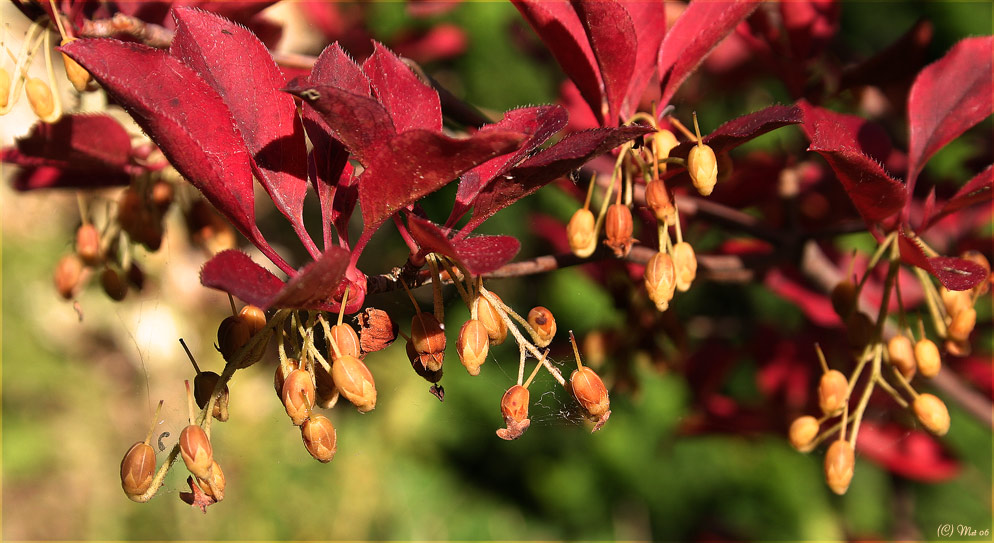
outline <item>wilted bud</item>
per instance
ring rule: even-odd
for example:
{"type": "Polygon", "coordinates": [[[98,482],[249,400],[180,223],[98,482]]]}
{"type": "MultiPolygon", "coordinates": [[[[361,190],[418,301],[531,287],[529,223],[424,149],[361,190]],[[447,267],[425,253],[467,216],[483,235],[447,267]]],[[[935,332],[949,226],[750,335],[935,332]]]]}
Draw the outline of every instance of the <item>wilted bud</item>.
{"type": "MultiPolygon", "coordinates": [[[[508,332],[507,325],[502,318],[500,313],[490,302],[485,296],[481,295],[476,298],[477,318],[483,325],[487,331],[491,345],[497,345],[503,342],[506,338],[508,332]]],[[[500,297],[493,293],[490,293],[500,301],[500,297]]]]}
{"type": "Polygon", "coordinates": [[[337,450],[337,433],[331,421],[323,415],[315,414],[301,426],[301,434],[304,445],[312,457],[323,463],[331,462],[337,450]]]}
{"type": "Polygon", "coordinates": [[[550,344],[557,331],[556,321],[551,311],[542,306],[536,306],[530,310],[527,317],[527,321],[535,332],[536,336],[533,340],[538,347],[543,348],[550,344]]]}
{"type": "Polygon", "coordinates": [[[833,442],[826,453],[824,467],[826,481],[831,490],[838,495],[842,495],[846,493],[853,477],[855,460],[853,447],[845,440],[840,439],[833,442]]]}
{"type": "Polygon", "coordinates": [[[842,409],[848,399],[848,381],[844,374],[836,370],[830,370],[821,377],[818,390],[819,400],[820,407],[825,414],[832,414],[842,409]]]}
{"type": "Polygon", "coordinates": [[[332,376],[336,386],[342,395],[357,407],[359,412],[364,413],[375,408],[377,394],[373,377],[368,368],[360,359],[350,356],[343,356],[334,362],[332,366],[332,376]]]}
{"type": "Polygon", "coordinates": [[[890,363],[894,365],[901,373],[905,378],[910,380],[916,372],[916,365],[913,347],[911,341],[907,336],[900,334],[892,338],[888,343],[888,356],[890,363]]]}
{"type": "Polygon", "coordinates": [[[660,180],[653,180],[646,185],[645,194],[645,199],[647,204],[659,222],[667,226],[676,224],[676,210],[668,190],[664,182],[660,180]]]}
{"type": "Polygon", "coordinates": [[[514,385],[507,390],[501,399],[501,411],[507,428],[498,429],[497,434],[501,439],[512,440],[519,438],[529,426],[528,411],[530,394],[526,387],[519,385],[514,385]]]}
{"type": "Polygon", "coordinates": [[[155,452],[151,446],[143,442],[137,442],[126,453],[121,464],[121,475],[122,487],[127,496],[132,499],[145,493],[150,487],[153,479],[156,466],[155,452]]]}
{"type": "Polygon", "coordinates": [[[681,242],[673,245],[672,259],[675,272],[675,287],[682,292],[687,291],[696,277],[697,265],[698,264],[695,252],[690,244],[686,242],[681,242]]]}
{"type": "Polygon", "coordinates": [[[332,407],[336,404],[340,394],[335,384],[331,373],[325,370],[323,365],[315,364],[314,369],[315,381],[316,405],[324,409],[328,409],[332,407]]]}
{"type": "MultiPolygon", "coordinates": [[[[339,349],[340,355],[345,356],[346,355],[354,357],[358,357],[360,353],[360,342],[357,334],[350,324],[348,324],[332,325],[330,329],[331,335],[331,339],[339,349]]],[[[333,359],[337,359],[337,356],[333,354],[333,359]]]]}
{"type": "Polygon", "coordinates": [[[626,205],[620,204],[612,204],[607,211],[605,221],[605,229],[606,237],[605,244],[613,250],[615,255],[620,258],[627,256],[631,249],[633,241],[633,221],[631,211],[626,205]]]}
{"type": "Polygon", "coordinates": [[[311,376],[307,371],[298,369],[290,372],[283,385],[281,398],[288,416],[289,416],[293,425],[300,426],[311,414],[315,399],[315,388],[311,376]]]}
{"type": "Polygon", "coordinates": [[[101,258],[100,243],[100,237],[99,233],[94,225],[90,223],[85,223],[78,228],[76,234],[76,253],[85,264],[92,266],[98,264],[101,258]]]}
{"type": "Polygon", "coordinates": [[[916,342],[914,349],[915,357],[918,366],[918,370],[924,377],[931,378],[936,376],[939,372],[941,368],[941,358],[937,347],[930,339],[924,338],[916,342]]]}
{"type": "MultiPolygon", "coordinates": [[[[669,157],[669,152],[679,144],[676,137],[673,132],[667,129],[662,129],[652,135],[652,143],[657,159],[661,161],[669,157]]],[[[658,167],[660,172],[666,172],[666,163],[662,162],[658,167]]]]}
{"type": "Polygon", "coordinates": [[[419,312],[412,317],[411,330],[411,341],[415,350],[420,356],[420,360],[427,370],[434,372],[440,370],[442,366],[446,341],[445,335],[441,325],[432,313],[419,312]]]}
{"type": "Polygon", "coordinates": [[[609,398],[607,390],[599,376],[590,367],[583,367],[572,372],[570,379],[571,390],[576,399],[591,418],[598,419],[609,413],[609,398]]]}
{"type": "Polygon", "coordinates": [[[949,338],[956,342],[965,342],[975,327],[976,321],[976,310],[972,307],[967,307],[954,316],[948,328],[948,334],[949,338]]]}
{"type": "Polygon", "coordinates": [[[817,420],[812,416],[801,416],[794,420],[791,425],[789,431],[789,439],[792,446],[799,451],[806,452],[811,449],[809,447],[819,432],[820,426],[817,420]]]}
{"type": "Polygon", "coordinates": [[[950,417],[946,406],[943,401],[931,394],[923,393],[916,398],[913,404],[913,409],[918,420],[924,427],[935,435],[942,436],[948,432],[950,425],[950,417]]]}
{"type": "Polygon", "coordinates": [[[250,332],[250,336],[253,336],[265,328],[267,321],[264,311],[259,307],[252,305],[245,305],[239,312],[238,318],[246,324],[250,332]]]}
{"type": "Polygon", "coordinates": [[[663,312],[668,309],[668,305],[675,292],[676,284],[676,270],[672,259],[668,253],[658,252],[647,262],[644,273],[644,281],[649,296],[659,311],[663,312]]]}
{"type": "Polygon", "coordinates": [[[29,78],[25,84],[25,91],[31,107],[34,112],[40,119],[44,120],[53,114],[55,108],[53,94],[48,84],[40,78],[29,78]]]}
{"type": "Polygon", "coordinates": [[[687,171],[690,176],[694,186],[702,196],[706,196],[710,195],[717,181],[717,162],[716,157],[712,149],[706,145],[696,145],[688,152],[687,165],[687,171]]]}
{"type": "Polygon", "coordinates": [[[75,254],[67,254],[60,259],[55,268],[53,277],[56,290],[63,298],[68,300],[73,298],[76,288],[80,281],[83,270],[83,264],[75,254]]]}
{"type": "MultiPolygon", "coordinates": [[[[197,374],[194,380],[194,396],[198,407],[202,409],[207,405],[220,377],[217,373],[210,371],[205,371],[197,374]]],[[[229,390],[226,384],[222,389],[217,399],[214,404],[212,414],[214,418],[225,423],[228,419],[229,390]]]]}
{"type": "Polygon", "coordinates": [[[218,463],[213,460],[209,479],[198,478],[199,485],[205,494],[212,497],[217,501],[222,501],[224,497],[224,491],[226,483],[224,474],[218,463]]]}
{"type": "Polygon", "coordinates": [[[398,327],[396,323],[392,320],[387,312],[374,308],[366,308],[358,317],[360,328],[360,343],[361,351],[368,353],[378,351],[390,345],[396,339],[398,327]]]}
{"type": "Polygon", "coordinates": [[[460,361],[471,375],[478,375],[482,364],[486,362],[489,348],[489,338],[486,329],[480,321],[475,319],[470,319],[465,322],[460,330],[456,346],[460,361]]]}
{"type": "Polygon", "coordinates": [[[281,364],[277,364],[276,371],[274,377],[274,387],[278,398],[282,399],[283,386],[288,375],[293,371],[303,369],[303,368],[299,360],[294,358],[288,358],[286,365],[281,364]]]}
{"type": "Polygon", "coordinates": [[[842,319],[846,319],[852,311],[856,303],[856,288],[852,281],[846,279],[838,283],[831,292],[830,298],[833,307],[837,315],[842,319]]]}
{"type": "Polygon", "coordinates": [[[585,258],[590,256],[595,251],[597,243],[597,236],[595,228],[595,218],[591,211],[585,208],[581,208],[576,211],[567,225],[567,236],[570,248],[575,255],[581,258],[585,258]]]}
{"type": "MultiPolygon", "coordinates": [[[[91,78],[89,72],[79,65],[76,61],[69,57],[63,52],[62,56],[67,77],[77,91],[81,93],[85,91],[91,78]]],[[[61,40],[60,47],[78,38],[72,38],[68,37],[61,40]]]]}
{"type": "Polygon", "coordinates": [[[856,311],[848,316],[845,320],[848,344],[855,349],[859,349],[867,345],[873,339],[875,332],[875,326],[871,317],[862,311],[856,311]]]}
{"type": "Polygon", "coordinates": [[[5,68],[0,67],[0,108],[4,108],[8,105],[8,101],[11,85],[10,75],[5,68]]]}
{"type": "Polygon", "coordinates": [[[237,316],[228,316],[220,323],[217,334],[217,341],[218,349],[226,361],[232,361],[234,357],[251,338],[252,334],[251,324],[237,316]]]}
{"type": "Polygon", "coordinates": [[[190,424],[183,429],[179,439],[181,455],[189,471],[196,477],[200,479],[209,479],[213,460],[212,446],[204,430],[198,425],[190,424]]]}
{"type": "Polygon", "coordinates": [[[990,273],[991,268],[988,260],[983,254],[975,250],[970,250],[961,254],[960,258],[971,261],[981,266],[986,272],[984,279],[977,284],[972,290],[974,296],[978,296],[987,293],[990,287],[991,278],[990,273]]]}
{"type": "Polygon", "coordinates": [[[940,287],[939,290],[941,298],[947,314],[953,319],[963,311],[972,305],[971,291],[955,291],[949,290],[944,287],[940,287]]]}

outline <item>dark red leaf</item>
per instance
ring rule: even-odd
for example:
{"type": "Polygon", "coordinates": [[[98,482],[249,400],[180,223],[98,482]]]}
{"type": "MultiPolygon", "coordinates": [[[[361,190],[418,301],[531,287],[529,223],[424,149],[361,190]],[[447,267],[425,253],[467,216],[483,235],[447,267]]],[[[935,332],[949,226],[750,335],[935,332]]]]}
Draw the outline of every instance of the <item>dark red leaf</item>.
{"type": "Polygon", "coordinates": [[[465,265],[469,272],[475,275],[483,274],[497,269],[512,259],[521,248],[518,240],[510,236],[479,236],[456,240],[448,239],[448,229],[443,229],[427,220],[411,215],[408,219],[408,230],[425,252],[435,252],[449,257],[465,265]]]}
{"type": "Polygon", "coordinates": [[[335,306],[334,293],[345,277],[345,273],[349,264],[350,252],[340,247],[330,247],[317,260],[307,265],[288,281],[284,287],[270,300],[266,307],[326,310],[333,310],[335,306]]]}
{"type": "Polygon", "coordinates": [[[662,43],[658,58],[658,71],[661,81],[660,112],[667,105],[679,86],[696,68],[717,44],[734,29],[736,25],[750,15],[759,4],[757,0],[736,0],[732,2],[697,1],[691,3],[670,29],[662,43]]]}
{"type": "Polygon", "coordinates": [[[565,0],[512,0],[515,6],[525,18],[550,50],[565,73],[576,85],[585,100],[600,122],[604,122],[602,105],[604,99],[601,87],[601,81],[595,58],[579,18],[571,5],[565,0]]]}
{"type": "MultiPolygon", "coordinates": [[[[922,232],[946,216],[968,206],[982,202],[991,202],[994,189],[994,165],[990,165],[968,182],[942,206],[938,214],[933,215],[929,212],[923,220],[922,232]]],[[[932,195],[934,201],[934,191],[932,195]]]]}
{"type": "Polygon", "coordinates": [[[921,268],[933,275],[948,289],[958,291],[971,289],[987,278],[987,271],[977,263],[963,259],[951,257],[928,257],[919,243],[902,232],[898,240],[901,257],[904,262],[921,268]]]}
{"type": "Polygon", "coordinates": [[[170,53],[195,71],[216,90],[226,105],[248,150],[253,156],[260,180],[279,210],[287,217],[302,240],[309,240],[302,218],[303,204],[307,189],[306,178],[306,145],[303,131],[293,98],[280,90],[286,81],[264,45],[246,28],[214,14],[196,9],[179,7],[172,12],[177,26],[170,53]]]}
{"type": "MultiPolygon", "coordinates": [[[[789,125],[802,123],[803,119],[802,110],[797,106],[774,105],[752,113],[744,115],[726,122],[703,138],[705,143],[710,146],[716,154],[728,151],[748,141],[773,130],[789,125]]],[[[691,147],[696,145],[692,142],[683,142],[678,148],[670,153],[674,156],[686,156],[691,147]]]]}
{"type": "Polygon", "coordinates": [[[969,128],[991,115],[994,74],[992,67],[992,51],[994,47],[994,38],[988,36],[964,39],[951,48],[943,58],[928,66],[920,72],[911,89],[908,104],[908,113],[910,129],[908,185],[909,192],[913,190],[915,179],[927,160],[938,150],[969,128]]]}
{"type": "Polygon", "coordinates": [[[317,59],[310,75],[310,83],[317,85],[327,85],[342,89],[361,96],[371,96],[371,90],[369,80],[358,65],[343,51],[337,42],[324,49],[317,59]]]}
{"type": "Polygon", "coordinates": [[[795,0],[778,3],[794,62],[804,62],[818,55],[837,30],[839,21],[840,7],[838,0],[795,0]]]}
{"type": "Polygon", "coordinates": [[[623,2],[622,6],[627,10],[630,18],[634,25],[635,36],[637,45],[633,76],[627,91],[626,97],[621,106],[620,114],[622,119],[627,119],[637,110],[641,98],[656,68],[656,62],[660,46],[666,34],[666,10],[663,0],[653,0],[654,1],[623,2]]]}
{"type": "Polygon", "coordinates": [[[480,224],[495,213],[537,190],[546,184],[574,170],[593,158],[607,152],[624,143],[652,131],[649,127],[636,125],[613,128],[601,128],[571,134],[556,144],[540,152],[503,174],[493,183],[488,184],[480,193],[474,203],[472,218],[456,237],[457,239],[465,237],[480,224]]]}
{"type": "Polygon", "coordinates": [[[389,113],[395,128],[399,133],[414,129],[437,131],[442,129],[442,114],[438,95],[436,91],[421,81],[408,66],[393,53],[381,44],[374,41],[374,52],[363,64],[362,69],[369,80],[379,101],[389,113]]]}
{"type": "Polygon", "coordinates": [[[513,153],[496,157],[463,174],[460,180],[453,209],[446,224],[450,226],[460,219],[472,206],[473,201],[486,184],[509,169],[566,125],[568,118],[566,111],[558,105],[530,107],[507,111],[499,122],[482,128],[481,132],[492,130],[511,130],[525,134],[527,138],[521,147],[513,153]]]}
{"type": "Polygon", "coordinates": [[[115,118],[102,114],[70,114],[62,116],[57,122],[51,124],[39,122],[34,125],[27,136],[16,141],[16,149],[23,161],[33,158],[44,160],[33,164],[16,162],[5,157],[4,162],[13,162],[22,165],[53,166],[84,170],[88,168],[97,168],[105,170],[125,170],[131,162],[131,138],[124,128],[115,118]]]}
{"type": "Polygon", "coordinates": [[[634,25],[626,10],[618,3],[613,0],[570,0],[585,31],[600,71],[608,111],[602,113],[604,124],[608,126],[617,126],[620,104],[625,98],[634,72],[638,45],[634,25]]]}
{"type": "Polygon", "coordinates": [[[803,102],[799,103],[804,114],[804,129],[811,141],[809,149],[822,155],[832,168],[859,212],[867,222],[876,222],[892,215],[903,207],[906,196],[904,185],[888,175],[880,164],[865,154],[859,149],[856,137],[847,125],[847,117],[803,102]]]}
{"type": "Polygon", "coordinates": [[[372,156],[376,154],[386,141],[396,133],[389,114],[379,102],[368,96],[363,96],[334,86],[323,84],[312,84],[306,81],[296,80],[288,83],[285,91],[298,96],[317,111],[330,129],[333,137],[343,143],[356,158],[367,167],[372,166],[372,156]]]}
{"type": "Polygon", "coordinates": [[[269,271],[253,261],[247,254],[236,250],[227,250],[216,254],[201,269],[200,278],[202,285],[220,290],[228,293],[247,303],[264,308],[268,307],[269,303],[283,287],[284,283],[269,271]]]}
{"type": "MultiPolygon", "coordinates": [[[[131,180],[131,175],[121,170],[100,170],[96,169],[84,171],[68,170],[60,167],[42,166],[23,166],[14,176],[12,185],[16,190],[23,191],[42,189],[89,189],[116,186],[127,186],[131,180]]],[[[12,156],[17,154],[17,150],[9,149],[0,153],[0,162],[21,164],[18,158],[12,156]]]]}

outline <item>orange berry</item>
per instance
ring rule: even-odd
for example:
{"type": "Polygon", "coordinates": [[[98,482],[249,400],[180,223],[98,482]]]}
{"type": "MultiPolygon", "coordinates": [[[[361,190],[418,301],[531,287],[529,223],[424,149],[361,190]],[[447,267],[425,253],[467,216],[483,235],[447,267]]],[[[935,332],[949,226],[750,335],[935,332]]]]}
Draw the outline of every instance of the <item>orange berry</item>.
{"type": "MultiPolygon", "coordinates": [[[[667,129],[662,129],[652,135],[652,143],[654,151],[658,159],[661,160],[668,158],[672,149],[679,145],[676,137],[673,132],[667,129]]],[[[664,162],[658,165],[659,172],[666,172],[667,163],[664,162]]]]}
{"type": "Polygon", "coordinates": [[[590,367],[583,367],[572,372],[570,379],[570,383],[573,394],[583,408],[591,418],[599,418],[608,413],[610,404],[608,392],[599,376],[590,367]]]}
{"type": "Polygon", "coordinates": [[[930,378],[935,377],[939,372],[941,368],[941,358],[937,347],[930,339],[924,338],[915,343],[914,350],[919,372],[925,377],[930,378]]]}
{"type": "Polygon", "coordinates": [[[259,307],[252,305],[245,305],[239,312],[238,318],[248,326],[250,332],[250,336],[253,336],[265,328],[267,321],[264,311],[259,307]]]}
{"type": "Polygon", "coordinates": [[[900,334],[892,338],[888,343],[888,359],[902,374],[907,379],[911,379],[916,371],[916,365],[913,347],[911,341],[907,336],[900,334]]]}
{"type": "Polygon", "coordinates": [[[501,400],[501,411],[507,428],[498,429],[497,434],[501,439],[512,440],[519,438],[530,425],[528,417],[528,409],[530,398],[529,390],[521,385],[514,385],[507,390],[501,400]]]}
{"type": "Polygon", "coordinates": [[[100,249],[100,237],[99,233],[94,225],[90,223],[85,223],[78,228],[76,234],[76,253],[85,264],[92,266],[98,264],[101,258],[100,249]]]}
{"type": "Polygon", "coordinates": [[[335,361],[332,366],[332,374],[336,387],[345,398],[354,404],[362,414],[375,408],[377,394],[373,377],[368,368],[360,359],[350,356],[342,356],[335,361]]]}
{"type": "Polygon", "coordinates": [[[833,492],[839,495],[845,494],[849,487],[853,476],[855,459],[853,447],[846,440],[835,440],[826,453],[824,463],[825,478],[828,485],[833,492]]]}
{"type": "Polygon", "coordinates": [[[843,408],[848,398],[848,381],[844,374],[836,370],[830,370],[821,377],[818,390],[820,409],[826,414],[831,414],[837,412],[843,408]]]}
{"type": "MultiPolygon", "coordinates": [[[[357,334],[350,324],[342,324],[340,325],[333,325],[330,329],[331,335],[331,339],[338,348],[341,355],[346,356],[359,357],[360,351],[360,342],[357,334]]],[[[333,351],[332,358],[337,359],[333,351]]]]}
{"type": "Polygon", "coordinates": [[[963,311],[972,305],[971,291],[953,291],[949,290],[944,287],[940,287],[939,292],[948,316],[953,319],[963,311]]]}
{"type": "Polygon", "coordinates": [[[604,243],[613,250],[616,257],[621,258],[627,256],[631,249],[633,241],[633,220],[630,208],[622,204],[612,204],[607,211],[605,221],[605,233],[607,238],[604,243]]]}
{"type": "Polygon", "coordinates": [[[299,369],[291,371],[284,382],[281,397],[287,414],[294,425],[299,426],[310,416],[315,400],[315,387],[310,373],[299,369]]]}
{"type": "Polygon", "coordinates": [[[549,345],[556,334],[557,328],[556,321],[551,311],[542,306],[536,306],[530,310],[527,317],[527,321],[534,331],[536,335],[533,339],[538,347],[543,348],[549,345]]]}
{"type": "Polygon", "coordinates": [[[156,466],[155,452],[151,446],[143,442],[136,442],[127,452],[122,460],[121,467],[121,476],[122,488],[129,498],[133,499],[145,493],[150,487],[153,479],[156,466]]]}
{"type": "Polygon", "coordinates": [[[972,307],[967,307],[954,316],[948,328],[948,334],[949,338],[956,342],[965,342],[975,327],[976,321],[976,310],[972,307]]]}
{"type": "Polygon", "coordinates": [[[675,292],[676,284],[676,270],[672,259],[668,253],[658,252],[647,262],[644,273],[644,281],[649,296],[659,311],[663,312],[667,310],[675,292]]]}
{"type": "MultiPolygon", "coordinates": [[[[502,318],[500,313],[490,302],[485,296],[479,295],[475,301],[478,319],[486,329],[492,346],[502,343],[506,338],[508,332],[507,325],[502,318]]],[[[495,298],[502,301],[496,294],[492,293],[495,298]]]]}
{"type": "Polygon", "coordinates": [[[55,107],[53,95],[50,87],[46,82],[38,78],[29,78],[25,84],[25,91],[31,107],[34,112],[40,119],[44,120],[50,116],[54,111],[55,107]]]}
{"type": "Polygon", "coordinates": [[[567,225],[567,236],[570,247],[573,253],[582,259],[588,257],[595,251],[597,244],[597,234],[595,228],[595,218],[591,211],[585,208],[581,208],[576,211],[567,225]]]}
{"type": "Polygon", "coordinates": [[[337,432],[330,420],[323,415],[315,414],[301,426],[301,434],[305,447],[311,456],[322,463],[331,462],[337,450],[337,432]]]}
{"type": "Polygon", "coordinates": [[[694,186],[702,196],[706,196],[710,195],[717,181],[717,162],[716,157],[712,149],[706,145],[699,144],[694,146],[688,153],[687,164],[687,170],[690,176],[694,186]]]}
{"type": "Polygon", "coordinates": [[[486,329],[480,321],[475,319],[470,319],[465,322],[460,330],[456,346],[460,361],[471,375],[478,375],[482,364],[486,362],[489,349],[489,338],[486,329]]]}
{"type": "Polygon", "coordinates": [[[204,430],[200,426],[192,424],[187,426],[182,430],[179,441],[181,455],[189,471],[198,478],[208,480],[213,462],[213,455],[212,446],[204,430]]]}
{"type": "Polygon", "coordinates": [[[73,298],[76,288],[80,281],[83,270],[83,264],[75,254],[67,254],[60,259],[55,268],[54,275],[54,282],[56,290],[63,298],[68,300],[73,298]]]}
{"type": "Polygon", "coordinates": [[[675,285],[677,290],[684,292],[688,290],[696,277],[697,265],[698,263],[695,252],[690,244],[686,242],[681,242],[673,245],[672,259],[675,270],[675,285]]]}
{"type": "Polygon", "coordinates": [[[948,432],[950,425],[950,417],[946,406],[943,401],[931,394],[923,393],[918,396],[913,403],[913,409],[918,420],[924,427],[935,435],[942,436],[948,432]]]}
{"type": "Polygon", "coordinates": [[[983,254],[975,250],[970,250],[961,254],[960,257],[978,264],[986,271],[986,275],[984,279],[972,289],[973,295],[978,296],[987,293],[990,287],[992,277],[990,273],[991,267],[989,262],[983,254]]]}
{"type": "Polygon", "coordinates": [[[796,449],[802,452],[807,452],[810,445],[817,435],[820,429],[820,426],[816,418],[812,416],[801,416],[794,420],[791,425],[789,431],[789,439],[792,446],[796,449]]]}
{"type": "Polygon", "coordinates": [[[277,364],[274,379],[274,387],[278,398],[282,399],[282,394],[283,386],[288,375],[295,370],[303,369],[303,367],[298,359],[292,358],[288,358],[285,366],[282,364],[277,364]]]}
{"type": "Polygon", "coordinates": [[[645,194],[645,199],[647,204],[659,222],[665,225],[674,225],[676,220],[676,210],[668,190],[664,182],[660,180],[653,180],[646,185],[645,194]]]}

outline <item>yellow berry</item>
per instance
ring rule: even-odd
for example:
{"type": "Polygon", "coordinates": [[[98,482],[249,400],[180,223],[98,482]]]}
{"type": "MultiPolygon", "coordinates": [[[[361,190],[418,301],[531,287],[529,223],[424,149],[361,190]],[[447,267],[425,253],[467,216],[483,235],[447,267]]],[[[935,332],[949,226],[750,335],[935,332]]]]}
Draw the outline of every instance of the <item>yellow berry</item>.
{"type": "Polygon", "coordinates": [[[595,251],[597,243],[597,237],[595,229],[595,218],[591,211],[585,208],[581,208],[576,211],[570,220],[567,226],[567,235],[569,244],[572,251],[576,256],[583,258],[589,257],[595,251]]]}
{"type": "Polygon", "coordinates": [[[916,398],[913,404],[913,409],[918,420],[925,428],[934,434],[940,436],[944,435],[948,432],[950,425],[950,417],[946,406],[943,401],[931,394],[923,393],[916,398]]]}
{"type": "Polygon", "coordinates": [[[709,146],[700,144],[695,146],[688,152],[687,165],[687,169],[694,186],[702,196],[706,196],[710,195],[717,181],[717,161],[714,152],[709,146]]]}
{"type": "Polygon", "coordinates": [[[819,433],[820,426],[817,420],[812,416],[801,416],[794,420],[791,425],[789,431],[789,439],[792,446],[799,451],[806,452],[808,447],[819,433]]]}
{"type": "Polygon", "coordinates": [[[855,459],[853,447],[845,440],[840,439],[833,442],[826,453],[824,461],[824,469],[826,481],[831,490],[838,495],[844,495],[849,487],[853,476],[855,459]]]}

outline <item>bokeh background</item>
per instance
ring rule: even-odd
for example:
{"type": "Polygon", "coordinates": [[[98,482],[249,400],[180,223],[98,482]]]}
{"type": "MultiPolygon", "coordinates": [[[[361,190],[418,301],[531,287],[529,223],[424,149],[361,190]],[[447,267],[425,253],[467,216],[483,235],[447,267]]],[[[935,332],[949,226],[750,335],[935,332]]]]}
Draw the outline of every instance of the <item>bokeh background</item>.
{"type": "MultiPolygon", "coordinates": [[[[615,283],[626,280],[619,271],[598,284],[583,269],[566,269],[540,276],[494,281],[489,286],[521,312],[538,303],[554,310],[562,333],[571,328],[588,340],[586,357],[595,368],[623,364],[628,376],[612,384],[612,418],[602,431],[592,435],[560,388],[544,373],[532,387],[532,428],[515,443],[498,440],[499,399],[517,371],[517,351],[511,344],[492,351],[480,377],[470,378],[457,363],[450,338],[443,404],[428,393],[428,384],[413,374],[400,343],[367,358],[380,394],[376,410],[363,416],[342,405],[330,414],[338,431],[338,456],[327,466],[310,459],[272,390],[274,355],[237,375],[231,385],[231,421],[214,425],[214,449],[227,477],[226,499],[204,515],[179,501],[186,470],[173,469],[159,495],[148,504],[132,504],[120,490],[119,463],[124,452],[147,433],[156,401],[165,399],[162,421],[155,425],[153,441],[171,448],[186,418],[183,381],[194,375],[176,339],[184,337],[203,368],[220,372],[221,359],[212,346],[217,325],[227,312],[227,297],[199,286],[198,271],[206,256],[189,245],[179,217],[174,215],[161,252],[140,255],[150,279],[146,291],[115,304],[92,285],[78,296],[81,317],[51,289],[51,272],[79,221],[74,194],[13,192],[5,178],[2,191],[2,539],[6,540],[161,540],[184,539],[289,540],[560,540],[726,540],[936,539],[938,526],[947,523],[991,530],[992,431],[952,404],[953,427],[943,442],[958,468],[937,484],[906,479],[859,455],[853,486],[843,498],[833,495],[823,482],[821,453],[800,455],[785,442],[785,413],[779,431],[688,431],[700,415],[684,374],[636,349],[596,348],[596,337],[623,338],[632,322],[615,283]]],[[[347,22],[389,45],[445,22],[461,30],[465,41],[458,54],[424,62],[426,69],[453,91],[489,111],[556,101],[562,74],[510,3],[465,3],[444,14],[412,19],[403,2],[339,7],[347,22]]],[[[741,348],[741,362],[721,391],[746,405],[764,402],[754,383],[765,360],[749,351],[754,334],[767,327],[796,331],[804,320],[798,309],[757,286],[699,284],[672,304],[673,319],[700,324],[687,340],[687,349],[700,350],[716,335],[741,348]]],[[[936,25],[930,59],[937,58],[961,37],[991,33],[992,15],[988,3],[845,3],[835,48],[858,58],[884,47],[923,16],[936,25]]],[[[551,245],[535,229],[535,213],[565,222],[578,205],[573,197],[552,186],[486,222],[481,232],[513,234],[523,241],[522,257],[548,253],[551,245]]],[[[789,100],[773,78],[754,82],[747,93],[696,87],[709,95],[693,102],[708,127],[767,103],[789,100]]],[[[404,261],[406,251],[393,234],[381,233],[362,261],[367,271],[384,272],[404,261]]],[[[270,16],[288,26],[283,47],[308,52],[307,19],[294,7],[280,6],[270,16]]],[[[929,165],[933,174],[954,176],[971,143],[955,142],[929,165]]],[[[402,293],[370,297],[369,304],[393,312],[403,326],[412,309],[402,293]]],[[[981,302],[975,350],[991,353],[990,297],[981,302]]],[[[785,129],[753,147],[789,145],[804,150],[798,132],[785,129]]],[[[451,186],[424,204],[430,216],[442,215],[453,196],[451,186]]],[[[468,315],[449,291],[448,330],[456,330],[468,315]]],[[[2,118],[4,142],[30,125],[2,118]]],[[[572,361],[562,337],[553,356],[567,368],[572,361]]],[[[272,233],[281,227],[275,213],[259,210],[272,233]]],[[[849,236],[843,246],[867,246],[867,237],[849,236]]],[[[708,231],[691,232],[706,250],[708,231]]],[[[420,289],[423,307],[430,303],[428,289],[420,289]]]]}

